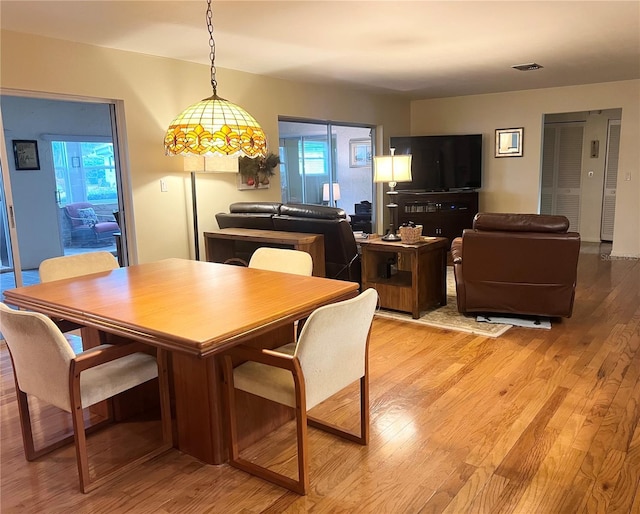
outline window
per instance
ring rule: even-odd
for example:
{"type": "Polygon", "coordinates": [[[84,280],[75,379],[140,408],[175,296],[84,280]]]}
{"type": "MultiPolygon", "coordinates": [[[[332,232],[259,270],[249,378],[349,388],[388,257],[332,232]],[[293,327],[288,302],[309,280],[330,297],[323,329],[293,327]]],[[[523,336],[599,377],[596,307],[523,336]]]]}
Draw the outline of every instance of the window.
{"type": "Polygon", "coordinates": [[[113,144],[108,142],[51,141],[52,151],[56,180],[58,203],[62,206],[70,203],[87,201],[96,204],[117,202],[118,197],[114,151],[113,144]]]}
{"type": "Polygon", "coordinates": [[[328,155],[328,151],[326,139],[320,140],[316,140],[302,137],[298,140],[299,172],[300,175],[328,175],[328,155]]]}
{"type": "Polygon", "coordinates": [[[374,198],[373,169],[369,156],[374,153],[372,143],[375,139],[374,127],[370,126],[339,124],[321,121],[279,118],[280,177],[282,201],[286,203],[305,203],[336,206],[342,208],[350,215],[355,214],[356,206],[364,201],[373,204],[374,198]],[[366,143],[364,158],[353,166],[350,158],[350,150],[353,142],[366,143]]]}

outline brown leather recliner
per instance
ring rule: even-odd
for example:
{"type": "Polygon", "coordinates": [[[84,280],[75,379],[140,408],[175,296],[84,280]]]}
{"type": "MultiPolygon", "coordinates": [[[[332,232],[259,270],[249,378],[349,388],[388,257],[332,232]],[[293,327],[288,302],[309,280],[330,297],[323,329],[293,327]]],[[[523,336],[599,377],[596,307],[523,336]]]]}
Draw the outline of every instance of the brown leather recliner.
{"type": "Polygon", "coordinates": [[[570,317],[573,309],[580,244],[580,234],[568,231],[570,221],[563,216],[528,214],[480,213],[475,216],[472,229],[464,229],[462,237],[454,239],[451,249],[455,273],[458,311],[464,314],[486,312],[553,317],[570,317]]]}

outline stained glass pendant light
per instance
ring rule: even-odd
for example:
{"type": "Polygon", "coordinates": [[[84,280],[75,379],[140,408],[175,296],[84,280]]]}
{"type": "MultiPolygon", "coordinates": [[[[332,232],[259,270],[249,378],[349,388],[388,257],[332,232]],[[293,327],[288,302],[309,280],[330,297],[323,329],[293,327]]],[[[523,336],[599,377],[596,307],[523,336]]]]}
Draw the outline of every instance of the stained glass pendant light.
{"type": "Polygon", "coordinates": [[[215,43],[213,35],[211,0],[207,0],[206,20],[210,37],[211,81],[213,95],[188,107],[171,122],[165,136],[165,151],[167,155],[200,156],[210,156],[217,155],[232,156],[265,157],[267,152],[265,133],[253,116],[237,105],[222,98],[217,95],[217,87],[215,62],[215,43]]]}

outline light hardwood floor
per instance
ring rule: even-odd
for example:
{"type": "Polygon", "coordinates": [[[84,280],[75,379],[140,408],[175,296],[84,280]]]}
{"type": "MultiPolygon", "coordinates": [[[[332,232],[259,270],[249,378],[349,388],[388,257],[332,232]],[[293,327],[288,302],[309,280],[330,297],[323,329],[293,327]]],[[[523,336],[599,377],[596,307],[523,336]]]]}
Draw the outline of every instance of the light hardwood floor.
{"type": "MultiPolygon", "coordinates": [[[[10,361],[5,346],[0,351],[2,370],[1,406],[1,512],[140,513],[364,512],[389,513],[640,513],[640,262],[636,260],[610,260],[595,251],[581,254],[574,316],[554,323],[550,331],[514,327],[500,338],[492,339],[380,319],[374,321],[370,352],[371,396],[371,444],[364,448],[310,428],[311,493],[303,498],[225,465],[212,467],[173,450],[86,496],[79,493],[73,446],[62,449],[29,464],[23,456],[10,361]]],[[[141,422],[108,429],[88,439],[99,465],[121,458],[108,449],[136,447],[158,428],[156,422],[141,422]]],[[[293,426],[289,423],[246,452],[281,469],[293,470],[293,426]]],[[[355,386],[313,412],[336,421],[356,424],[355,386]]],[[[66,426],[65,417],[53,409],[43,409],[43,426],[59,432],[66,426]]]]}

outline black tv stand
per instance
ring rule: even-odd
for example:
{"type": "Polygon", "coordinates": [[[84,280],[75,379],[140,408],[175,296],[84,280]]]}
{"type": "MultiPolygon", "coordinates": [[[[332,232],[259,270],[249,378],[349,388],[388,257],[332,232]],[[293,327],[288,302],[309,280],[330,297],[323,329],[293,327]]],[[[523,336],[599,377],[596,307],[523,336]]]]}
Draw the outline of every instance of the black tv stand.
{"type": "Polygon", "coordinates": [[[462,235],[462,231],[467,228],[472,228],[473,219],[478,210],[478,192],[474,190],[433,192],[404,190],[398,192],[396,203],[398,204],[398,220],[400,224],[411,222],[423,225],[423,235],[429,236],[446,237],[450,245],[454,238],[462,235]]]}

